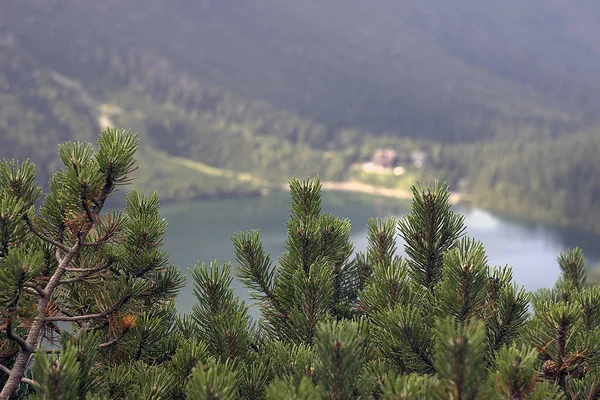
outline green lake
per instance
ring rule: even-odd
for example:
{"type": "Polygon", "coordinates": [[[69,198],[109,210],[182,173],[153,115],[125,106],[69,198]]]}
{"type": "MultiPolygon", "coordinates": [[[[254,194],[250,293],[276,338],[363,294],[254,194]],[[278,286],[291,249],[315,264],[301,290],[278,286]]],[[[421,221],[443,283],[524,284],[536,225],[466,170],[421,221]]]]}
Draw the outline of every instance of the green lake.
{"type": "MultiPolygon", "coordinates": [[[[287,192],[276,192],[264,197],[233,198],[199,201],[181,205],[167,205],[162,207],[162,216],[168,220],[169,228],[165,241],[172,263],[188,275],[187,287],[182,290],[177,299],[178,308],[182,312],[189,312],[194,301],[193,284],[189,270],[198,262],[233,262],[234,258],[231,237],[236,232],[258,229],[265,247],[275,261],[283,253],[290,202],[287,192]]],[[[600,261],[600,236],[588,234],[569,229],[501,217],[482,210],[456,207],[456,211],[466,215],[467,235],[483,242],[486,249],[490,265],[512,265],[514,280],[530,290],[552,286],[559,274],[556,258],[560,252],[568,248],[578,246],[583,249],[589,266],[596,266],[600,261]]],[[[350,219],[352,226],[352,238],[356,250],[364,250],[366,246],[366,223],[369,217],[401,216],[408,212],[410,205],[408,201],[339,192],[324,192],[323,197],[323,211],[350,219]]],[[[240,297],[247,299],[247,290],[236,284],[236,291],[240,297]]],[[[399,253],[402,254],[403,244],[399,237],[398,242],[399,253]]]]}

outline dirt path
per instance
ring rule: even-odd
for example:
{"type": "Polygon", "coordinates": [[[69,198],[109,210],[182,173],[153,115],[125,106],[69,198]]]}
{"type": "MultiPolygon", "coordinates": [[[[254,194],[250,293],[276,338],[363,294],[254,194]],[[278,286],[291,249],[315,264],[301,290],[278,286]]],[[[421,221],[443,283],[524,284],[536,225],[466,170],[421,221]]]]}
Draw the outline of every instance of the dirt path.
{"type": "Polygon", "coordinates": [[[99,105],[85,90],[81,85],[81,84],[73,80],[54,71],[53,71],[51,77],[58,83],[77,92],[83,105],[87,107],[91,115],[96,116],[97,122],[100,128],[113,127],[114,125],[109,115],[104,113],[99,105]]]}

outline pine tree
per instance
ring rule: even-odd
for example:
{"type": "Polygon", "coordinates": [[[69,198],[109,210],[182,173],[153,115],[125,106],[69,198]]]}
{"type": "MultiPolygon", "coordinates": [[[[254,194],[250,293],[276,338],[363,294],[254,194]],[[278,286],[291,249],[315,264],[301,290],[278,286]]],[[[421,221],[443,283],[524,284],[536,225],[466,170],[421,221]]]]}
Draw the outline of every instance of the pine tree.
{"type": "Polygon", "coordinates": [[[159,202],[156,194],[146,195],[134,190],[127,194],[125,211],[103,211],[105,203],[118,187],[128,183],[134,170],[134,156],[138,146],[137,136],[121,130],[109,129],[101,132],[96,149],[81,143],[67,143],[58,148],[64,167],[52,177],[49,184],[50,190],[45,196],[35,182],[35,167],[29,162],[4,161],[0,163],[0,310],[2,314],[2,370],[6,377],[0,397],[7,400],[21,387],[23,393],[33,390],[40,396],[56,398],[82,397],[97,390],[99,372],[125,357],[144,358],[148,347],[157,350],[156,338],[164,338],[164,328],[154,333],[154,342],[136,352],[123,355],[137,341],[146,341],[153,328],[146,326],[152,314],[167,306],[182,285],[183,279],[180,273],[168,264],[167,255],[160,247],[167,223],[159,217],[159,202]],[[36,360],[32,376],[27,377],[33,356],[36,360]],[[45,355],[46,349],[55,349],[49,356],[45,355]],[[97,358],[105,367],[96,367],[97,358]]]}
{"type": "Polygon", "coordinates": [[[576,248],[558,256],[558,263],[562,272],[562,276],[552,289],[540,289],[533,297],[534,314],[527,327],[525,342],[538,350],[542,367],[542,377],[560,388],[568,399],[595,399],[600,397],[600,286],[587,284],[586,271],[583,254],[580,249],[576,248]]]}
{"type": "Polygon", "coordinates": [[[281,256],[278,269],[274,269],[270,257],[266,255],[257,232],[239,233],[233,239],[237,260],[240,265],[238,272],[241,281],[254,291],[253,298],[259,301],[262,313],[264,330],[272,339],[300,343],[312,343],[319,323],[332,318],[344,318],[352,312],[354,287],[357,283],[356,270],[349,261],[353,248],[349,238],[350,232],[350,222],[321,212],[321,185],[318,179],[301,181],[295,180],[290,181],[291,205],[291,214],[288,224],[288,236],[285,244],[286,252],[281,256]]]}

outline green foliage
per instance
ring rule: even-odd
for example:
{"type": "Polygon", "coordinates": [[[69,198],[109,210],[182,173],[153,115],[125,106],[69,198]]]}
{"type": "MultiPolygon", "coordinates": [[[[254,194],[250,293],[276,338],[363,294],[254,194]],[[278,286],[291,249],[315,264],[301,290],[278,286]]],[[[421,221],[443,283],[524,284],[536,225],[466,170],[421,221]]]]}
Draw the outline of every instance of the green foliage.
{"type": "Polygon", "coordinates": [[[455,321],[455,318],[450,318],[439,321],[436,327],[436,332],[438,339],[435,348],[435,361],[434,366],[442,388],[439,398],[460,399],[471,399],[486,398],[482,393],[484,380],[487,373],[485,366],[486,331],[483,322],[479,321],[465,324],[461,321],[455,321]]]}
{"type": "MultiPolygon", "coordinates": [[[[575,288],[566,289],[558,282],[555,287],[550,290],[540,290],[533,298],[534,315],[528,323],[524,337],[526,342],[538,350],[543,372],[545,378],[559,387],[569,399],[586,398],[594,398],[598,392],[598,369],[600,357],[600,329],[597,316],[597,307],[600,297],[597,286],[587,286],[578,293],[575,288]]],[[[569,274],[565,271],[562,279],[567,279],[569,274]]],[[[572,254],[579,253],[576,249],[572,254]]],[[[563,259],[568,256],[558,258],[563,259]]]]}
{"type": "Polygon", "coordinates": [[[585,285],[587,280],[587,269],[584,258],[583,253],[578,247],[574,249],[569,249],[566,254],[559,255],[558,260],[558,264],[566,282],[565,283],[577,291],[581,291],[585,285]]]}
{"type": "Polygon", "coordinates": [[[350,313],[353,306],[351,297],[357,280],[356,271],[349,259],[353,248],[349,240],[350,224],[348,220],[342,220],[331,215],[321,214],[320,182],[318,178],[313,181],[290,180],[292,203],[292,211],[288,224],[288,235],[285,246],[287,251],[280,258],[280,269],[274,272],[270,260],[265,254],[257,233],[238,233],[233,239],[237,259],[240,263],[239,275],[241,280],[248,283],[250,288],[259,292],[252,295],[259,300],[264,319],[263,327],[269,335],[276,339],[298,343],[312,343],[318,324],[331,316],[341,317],[350,313]]]}
{"type": "Polygon", "coordinates": [[[495,379],[495,384],[497,385],[499,398],[525,398],[534,392],[538,375],[537,371],[538,357],[538,353],[533,349],[528,349],[524,347],[518,348],[516,344],[504,347],[497,353],[494,362],[497,369],[496,374],[490,379],[495,379]]]}
{"type": "Polygon", "coordinates": [[[57,357],[49,357],[42,353],[38,353],[35,360],[34,375],[37,383],[39,384],[38,399],[51,398],[57,398],[74,399],[78,398],[78,392],[80,369],[80,365],[77,361],[77,349],[72,346],[63,349],[60,359],[57,357]]]}
{"type": "Polygon", "coordinates": [[[383,398],[396,400],[405,399],[411,400],[426,399],[433,399],[435,395],[433,389],[435,381],[427,376],[413,374],[408,375],[401,375],[394,377],[389,377],[383,385],[383,398]]]}
{"type": "Polygon", "coordinates": [[[65,166],[54,176],[42,206],[34,204],[40,193],[33,183],[34,168],[5,161],[0,180],[4,251],[0,256],[1,365],[4,376],[2,397],[118,399],[449,399],[592,399],[600,397],[600,287],[587,282],[583,253],[575,248],[557,258],[562,275],[554,287],[530,293],[513,283],[510,267],[490,267],[482,243],[464,237],[464,218],[451,210],[447,185],[413,187],[414,205],[407,216],[368,221],[368,250],[353,257],[349,221],[322,212],[320,179],[290,180],[291,210],[284,253],[275,265],[263,247],[258,231],[241,232],[232,237],[236,260],[235,274],[249,289],[262,314],[253,322],[247,305],[235,296],[232,286],[235,271],[229,263],[198,263],[192,271],[196,301],[190,314],[178,316],[173,299],[184,280],[161,247],[167,224],[160,216],[158,195],[130,191],[123,211],[101,212],[105,201],[118,185],[129,181],[137,139],[127,131],[103,130],[97,151],[82,143],[68,143],[59,150],[65,166]],[[404,239],[406,256],[397,256],[397,237],[404,239]]]}
{"type": "Polygon", "coordinates": [[[488,283],[489,279],[487,261],[484,248],[481,242],[475,242],[464,238],[455,248],[445,254],[443,276],[436,288],[440,307],[440,316],[452,316],[462,323],[476,315],[482,313],[486,306],[488,283]]]}
{"type": "MultiPolygon", "coordinates": [[[[104,204],[117,187],[127,183],[134,168],[134,158],[138,145],[137,136],[123,130],[107,129],[100,134],[96,150],[88,144],[69,142],[61,146],[58,151],[65,167],[54,175],[50,183],[50,191],[38,207],[42,193],[35,183],[35,170],[32,164],[2,161],[0,168],[1,239],[0,266],[1,283],[0,309],[4,336],[0,343],[3,350],[2,361],[7,376],[1,396],[8,398],[24,382],[28,382],[40,397],[82,398],[126,386],[129,375],[115,375],[115,381],[98,380],[98,374],[122,364],[142,360],[146,365],[167,362],[178,346],[178,336],[174,331],[175,308],[172,299],[184,282],[184,278],[169,262],[166,253],[161,248],[166,222],[160,218],[158,197],[134,191],[128,192],[125,210],[103,212],[104,204]],[[33,381],[25,375],[35,357],[33,381]],[[47,346],[59,352],[47,356],[47,346]]],[[[171,377],[157,366],[147,375],[157,382],[167,382],[171,377]]],[[[163,396],[141,381],[140,392],[149,398],[163,396]]],[[[133,364],[135,378],[144,369],[133,364]]]]}
{"type": "MultiPolygon", "coordinates": [[[[583,275],[584,262],[579,250],[569,251],[558,259],[563,275],[552,291],[541,291],[533,296],[533,317],[529,313],[531,295],[512,282],[511,268],[489,267],[483,244],[462,237],[464,230],[463,219],[449,209],[447,187],[442,185],[434,188],[414,188],[415,197],[411,213],[398,223],[393,219],[368,221],[368,250],[349,262],[354,275],[349,285],[354,285],[354,312],[348,317],[323,313],[314,338],[305,345],[314,346],[316,352],[307,358],[297,344],[276,344],[267,354],[277,354],[276,371],[266,398],[355,398],[360,395],[369,398],[437,398],[441,399],[528,398],[587,398],[597,390],[593,378],[596,368],[597,286],[588,286],[583,275]],[[408,249],[406,258],[396,256],[395,228],[396,223],[408,249]],[[551,311],[550,306],[541,305],[546,297],[558,305],[566,299],[580,302],[575,306],[551,311]],[[349,350],[336,337],[345,329],[349,339],[359,341],[349,350]],[[561,357],[563,366],[549,374],[547,369],[553,365],[546,354],[561,357]],[[555,341],[560,335],[560,323],[564,325],[565,347],[563,356],[555,341]],[[431,279],[429,286],[422,284],[425,271],[438,279],[431,279]],[[298,366],[290,370],[288,361],[297,356],[298,366]],[[551,374],[564,375],[564,385],[551,374]],[[352,319],[357,320],[366,327],[360,329],[352,319]],[[360,364],[361,373],[353,369],[360,364]]],[[[278,272],[262,248],[258,232],[237,234],[233,239],[240,268],[239,275],[250,289],[257,291],[264,316],[278,304],[270,297],[280,282],[278,272]]],[[[311,185],[292,183],[292,216],[289,223],[287,252],[280,261],[303,271],[303,260],[314,260],[320,246],[308,238],[303,252],[295,249],[300,216],[310,223],[320,216],[320,198],[311,185]]],[[[323,269],[320,264],[309,264],[308,279],[318,282],[308,296],[291,296],[289,301],[308,309],[331,295],[332,281],[310,274],[323,269]]],[[[283,286],[290,293],[299,288],[306,292],[306,284],[299,278],[294,285],[283,286]]],[[[297,326],[294,331],[306,334],[306,326],[297,326]]],[[[270,326],[262,319],[268,335],[274,324],[270,326]]],[[[278,338],[285,343],[286,336],[278,338]]]]}
{"type": "Polygon", "coordinates": [[[505,214],[567,226],[574,226],[588,231],[599,232],[600,220],[596,211],[600,192],[600,181],[596,178],[600,172],[595,156],[600,150],[600,129],[596,126],[571,135],[545,140],[535,140],[528,137],[474,144],[469,144],[443,147],[438,165],[431,173],[450,182],[454,188],[458,188],[459,182],[464,182],[462,190],[468,191],[468,199],[479,206],[505,214]]]}
{"type": "Polygon", "coordinates": [[[399,222],[399,230],[402,237],[405,241],[405,250],[409,258],[409,271],[415,281],[430,289],[442,278],[442,262],[444,253],[456,244],[457,240],[464,234],[464,216],[457,215],[452,211],[448,201],[449,193],[446,185],[440,185],[436,182],[435,187],[428,187],[426,191],[421,187],[412,187],[414,199],[410,214],[403,220],[399,222]]]}
{"type": "Polygon", "coordinates": [[[315,373],[331,399],[348,399],[364,393],[359,386],[359,380],[364,361],[364,355],[365,343],[359,331],[358,323],[344,321],[321,325],[317,332],[315,343],[316,358],[315,373]]]}
{"type": "Polygon", "coordinates": [[[248,356],[252,339],[252,328],[247,307],[235,297],[231,286],[232,278],[230,274],[232,268],[227,264],[221,267],[216,262],[209,265],[201,264],[192,271],[195,285],[194,293],[198,302],[194,307],[191,315],[194,321],[199,337],[206,341],[210,354],[218,359],[226,359],[235,360],[239,358],[243,359],[248,356]]]}
{"type": "Polygon", "coordinates": [[[200,400],[233,399],[238,399],[235,386],[237,375],[232,366],[228,362],[222,363],[213,363],[198,367],[193,371],[188,388],[187,397],[200,400]]]}

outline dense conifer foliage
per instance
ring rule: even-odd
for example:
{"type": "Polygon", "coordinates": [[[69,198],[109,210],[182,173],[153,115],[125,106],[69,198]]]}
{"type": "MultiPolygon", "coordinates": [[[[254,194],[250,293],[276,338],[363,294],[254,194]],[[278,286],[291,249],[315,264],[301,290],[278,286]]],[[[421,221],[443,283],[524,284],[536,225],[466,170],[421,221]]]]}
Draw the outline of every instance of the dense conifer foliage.
{"type": "Polygon", "coordinates": [[[67,143],[58,150],[65,167],[51,179],[49,193],[44,195],[35,182],[35,168],[29,162],[3,161],[0,166],[0,283],[2,399],[16,398],[63,399],[594,399],[600,398],[600,287],[587,282],[587,273],[582,251],[573,248],[557,258],[562,274],[554,287],[529,293],[513,281],[510,268],[489,265],[483,244],[465,236],[464,218],[451,210],[447,184],[414,187],[411,212],[402,218],[371,219],[368,224],[368,249],[355,254],[350,238],[350,221],[322,212],[320,179],[290,180],[291,210],[284,254],[275,262],[265,251],[257,230],[234,234],[235,263],[200,263],[193,268],[195,303],[190,315],[177,315],[173,299],[184,280],[160,247],[167,223],[160,218],[158,195],[130,191],[124,211],[103,211],[107,197],[132,178],[137,138],[124,130],[103,130],[96,148],[82,143],[67,143]],[[261,313],[256,321],[250,317],[249,306],[234,295],[232,279],[245,283],[261,313]],[[406,256],[397,255],[398,246],[404,246],[406,256]]]}

